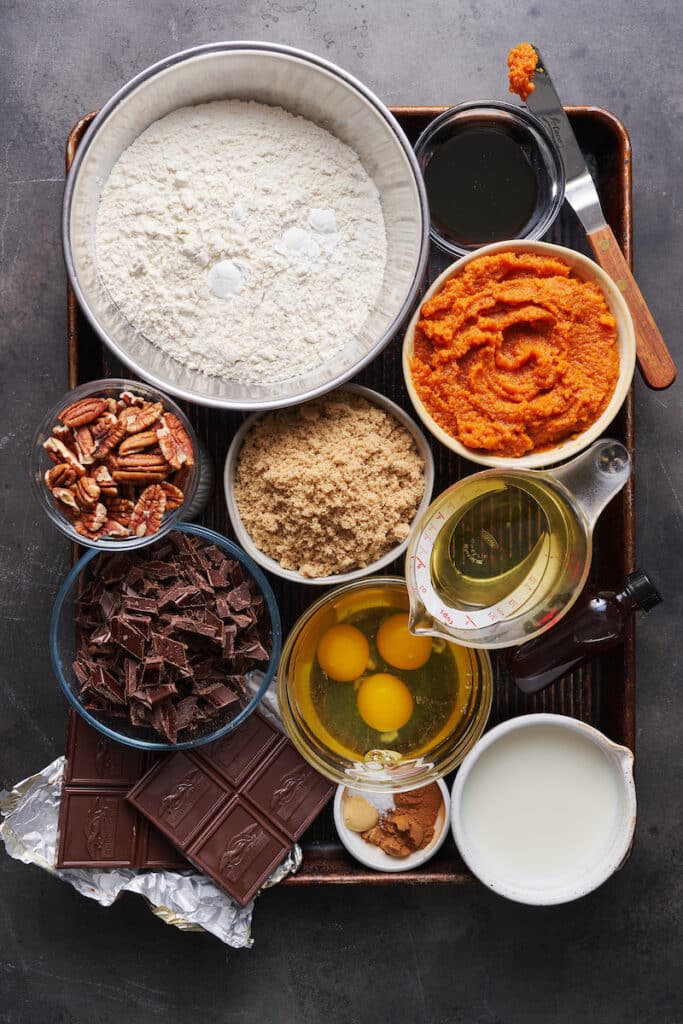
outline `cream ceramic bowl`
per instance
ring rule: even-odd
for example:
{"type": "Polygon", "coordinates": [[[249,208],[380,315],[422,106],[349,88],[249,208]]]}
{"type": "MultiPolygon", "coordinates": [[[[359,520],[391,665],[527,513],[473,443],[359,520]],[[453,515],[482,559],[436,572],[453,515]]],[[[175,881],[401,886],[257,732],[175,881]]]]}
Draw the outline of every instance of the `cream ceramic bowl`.
{"type": "MultiPolygon", "coordinates": [[[[357,833],[349,829],[345,824],[343,818],[343,802],[346,793],[359,796],[373,803],[373,795],[365,793],[343,785],[338,786],[333,807],[334,821],[340,840],[348,852],[358,861],[368,867],[381,872],[399,872],[408,871],[421,866],[431,859],[443,845],[448,834],[450,821],[450,799],[447,787],[443,780],[439,779],[436,783],[441,791],[443,803],[442,809],[437,820],[437,828],[431,842],[424,848],[402,858],[391,857],[378,847],[367,842],[357,833]]],[[[388,795],[383,802],[388,803],[388,795]]]]}
{"type": "MultiPolygon", "coordinates": [[[[241,447],[249,431],[262,414],[254,414],[246,419],[234,437],[227,454],[224,472],[224,486],[227,509],[232,526],[239,543],[254,561],[267,571],[290,581],[321,586],[335,585],[353,581],[379,572],[404,554],[408,546],[409,536],[399,545],[394,546],[379,559],[365,566],[349,572],[314,578],[305,577],[297,571],[285,569],[280,563],[268,556],[257,547],[249,534],[241,517],[235,495],[234,483],[241,447]]],[[[434,464],[432,452],[426,438],[413,421],[398,405],[379,393],[360,385],[344,385],[343,390],[360,396],[384,409],[408,430],[414,439],[417,450],[424,463],[424,492],[413,519],[413,524],[418,521],[429,505],[434,485],[434,464]]]]}
{"type": "Polygon", "coordinates": [[[417,415],[436,439],[463,458],[482,465],[497,468],[535,469],[552,465],[573,457],[587,447],[604,433],[618,413],[629,391],[635,367],[636,349],[634,329],[630,313],[623,297],[614,281],[591,259],[569,248],[538,241],[502,241],[483,247],[460,259],[445,270],[434,282],[423,297],[406,330],[403,347],[403,371],[406,387],[417,415]],[[440,291],[448,280],[461,273],[468,263],[483,256],[507,251],[533,253],[559,257],[572,267],[578,276],[584,280],[595,282],[602,289],[611,312],[617,323],[617,343],[620,365],[619,375],[614,393],[606,409],[591,426],[576,436],[568,438],[554,447],[519,457],[506,457],[491,455],[467,447],[449,434],[435,422],[419,397],[413,384],[410,367],[414,349],[414,336],[416,325],[421,315],[421,305],[440,291]]]}
{"type": "MultiPolygon", "coordinates": [[[[568,716],[542,713],[525,715],[505,721],[487,732],[465,757],[458,771],[451,794],[451,827],[458,850],[471,871],[491,890],[513,901],[531,905],[553,905],[573,901],[595,890],[620,868],[627,858],[632,844],[636,818],[636,799],[633,775],[633,753],[627,748],[616,744],[591,726],[568,716]],[[492,867],[493,862],[477,841],[463,814],[463,796],[466,792],[473,772],[488,751],[515,732],[531,737],[532,731],[549,727],[560,734],[568,731],[598,748],[610,766],[616,803],[608,838],[575,873],[560,872],[554,876],[549,872],[546,880],[522,878],[510,863],[504,869],[500,865],[500,844],[496,849],[499,864],[497,868],[492,867]]],[[[508,755],[507,771],[516,776],[512,758],[508,755]]]]}

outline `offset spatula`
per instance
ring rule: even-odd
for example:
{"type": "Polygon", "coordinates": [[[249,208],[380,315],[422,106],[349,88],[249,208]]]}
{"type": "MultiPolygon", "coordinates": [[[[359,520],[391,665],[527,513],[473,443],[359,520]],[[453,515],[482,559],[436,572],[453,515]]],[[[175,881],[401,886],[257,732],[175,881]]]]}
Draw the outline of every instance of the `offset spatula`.
{"type": "Polygon", "coordinates": [[[526,99],[527,106],[536,117],[543,122],[555,140],[562,154],[566,178],[566,199],[576,213],[584,227],[596,260],[613,279],[623,294],[632,316],[636,335],[637,361],[643,378],[648,386],[655,389],[662,389],[671,385],[676,378],[676,369],[664,342],[616,239],[604,216],[597,191],[569,121],[554,87],[540,52],[534,47],[539,62],[533,76],[534,89],[526,99]]]}

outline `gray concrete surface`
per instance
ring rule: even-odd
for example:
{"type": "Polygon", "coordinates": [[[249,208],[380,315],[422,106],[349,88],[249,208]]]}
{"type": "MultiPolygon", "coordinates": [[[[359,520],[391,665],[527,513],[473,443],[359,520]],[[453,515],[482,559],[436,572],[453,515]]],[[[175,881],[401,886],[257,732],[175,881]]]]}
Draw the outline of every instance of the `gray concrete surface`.
{"type": "MultiPolygon", "coordinates": [[[[254,950],[231,953],[209,937],[182,934],[156,920],[135,897],[105,912],[41,872],[0,856],[0,1023],[61,1024],[170,1021],[358,1024],[555,1024],[673,1024],[681,1019],[681,889],[680,537],[682,486],[680,384],[666,393],[649,393],[637,382],[638,560],[655,574],[667,600],[640,630],[638,657],[638,771],[640,812],[635,853],[625,870],[595,895],[562,909],[534,910],[509,904],[474,886],[465,890],[417,889],[274,891],[257,902],[254,950]]],[[[63,750],[65,707],[49,669],[45,623],[67,561],[67,548],[31,502],[26,471],[29,441],[36,419],[66,388],[64,282],[58,232],[65,135],[80,114],[98,106],[131,75],[174,50],[219,38],[261,38],[291,43],[319,52],[359,75],[388,102],[436,103],[505,95],[504,62],[508,46],[528,37],[542,46],[566,102],[605,105],[623,118],[633,136],[636,270],[664,334],[683,365],[680,320],[683,215],[680,203],[682,116],[680,65],[680,9],[675,0],[576,0],[570,5],[553,0],[440,0],[436,2],[313,0],[197,0],[193,3],[77,0],[0,0],[0,273],[2,361],[0,416],[2,538],[0,542],[0,787],[25,776],[63,750]]]]}

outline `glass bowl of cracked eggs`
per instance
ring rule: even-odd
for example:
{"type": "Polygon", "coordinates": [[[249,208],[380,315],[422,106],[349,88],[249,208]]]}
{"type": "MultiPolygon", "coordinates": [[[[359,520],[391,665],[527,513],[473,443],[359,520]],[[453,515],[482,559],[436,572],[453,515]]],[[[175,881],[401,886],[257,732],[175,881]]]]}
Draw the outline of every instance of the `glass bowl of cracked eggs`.
{"type": "Polygon", "coordinates": [[[61,232],[68,275],[83,313],[107,346],[134,374],[181,399],[219,408],[263,410],[288,406],[320,395],[349,379],[377,356],[397,331],[418,293],[428,255],[429,214],[423,182],[410,142],[387,107],[355,77],[314,54],[266,42],[223,42],[196,47],[172,56],[141,72],[103,105],[78,148],[66,182],[61,232]]]}
{"type": "Polygon", "coordinates": [[[128,550],[145,546],[169,532],[180,520],[195,517],[206,502],[211,484],[211,468],[185,413],[164,394],[137,381],[111,378],[89,382],[67,393],[44,417],[34,436],[29,470],[35,495],[51,522],[74,543],[104,550],[128,550]]]}

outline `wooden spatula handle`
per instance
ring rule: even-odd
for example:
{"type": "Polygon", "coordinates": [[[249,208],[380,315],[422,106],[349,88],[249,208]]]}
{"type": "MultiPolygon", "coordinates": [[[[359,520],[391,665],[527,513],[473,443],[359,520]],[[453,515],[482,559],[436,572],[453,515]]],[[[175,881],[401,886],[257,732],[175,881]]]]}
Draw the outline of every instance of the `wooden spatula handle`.
{"type": "Polygon", "coordinates": [[[588,234],[588,239],[598,263],[613,279],[622,293],[631,313],[635,329],[637,362],[645,384],[654,389],[668,388],[676,378],[676,368],[628,264],[610,227],[606,225],[588,234]]]}

